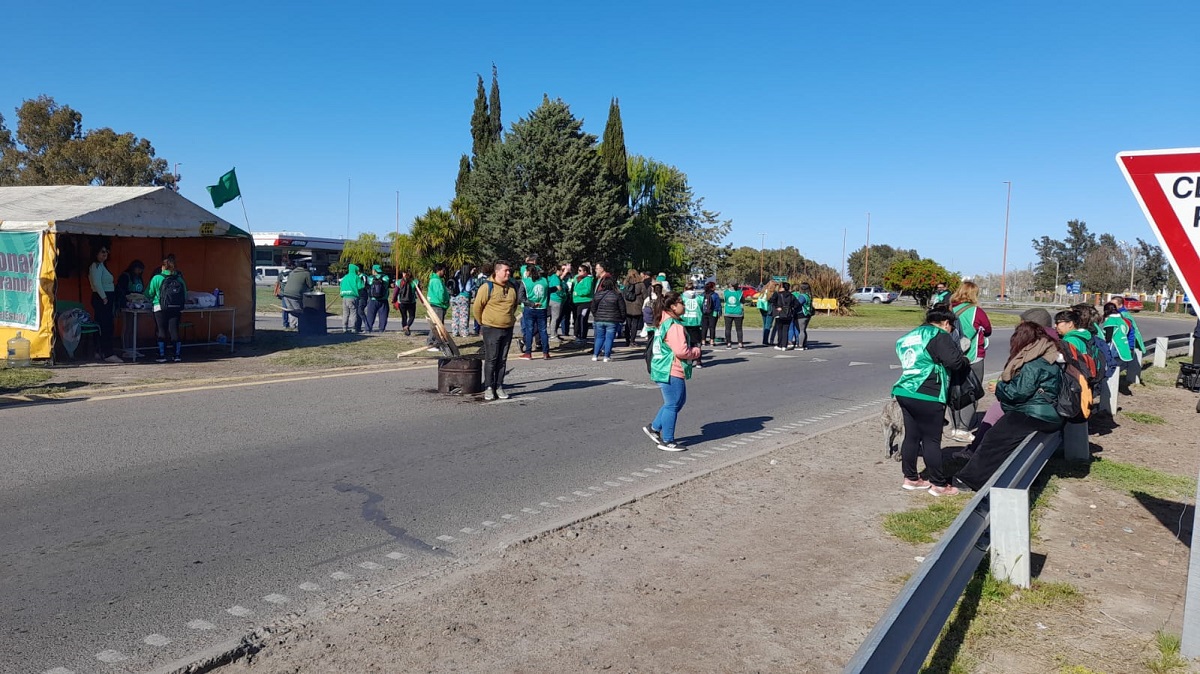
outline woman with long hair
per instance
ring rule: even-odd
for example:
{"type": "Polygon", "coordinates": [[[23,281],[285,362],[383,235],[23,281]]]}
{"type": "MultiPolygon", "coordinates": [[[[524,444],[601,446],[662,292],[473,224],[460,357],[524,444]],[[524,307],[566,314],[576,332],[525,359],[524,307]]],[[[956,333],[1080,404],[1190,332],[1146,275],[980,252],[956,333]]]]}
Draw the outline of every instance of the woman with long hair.
{"type": "Polygon", "coordinates": [[[636,269],[630,268],[625,279],[622,294],[626,303],[626,314],[624,327],[626,346],[631,347],[636,346],[636,337],[644,328],[642,308],[649,289],[641,274],[636,269]]]}
{"type": "MultiPolygon", "coordinates": [[[[986,312],[978,306],[979,286],[972,281],[963,281],[950,297],[950,310],[954,313],[962,334],[967,341],[964,351],[973,371],[981,382],[984,376],[984,360],[989,337],[992,333],[992,326],[986,312]]],[[[959,442],[970,443],[974,438],[972,434],[977,408],[977,404],[973,403],[951,413],[952,429],[951,439],[959,442]]]]}
{"type": "Polygon", "coordinates": [[[1061,356],[1061,346],[1036,323],[1025,321],[1017,326],[1011,339],[1009,357],[998,382],[988,383],[988,390],[995,394],[1003,409],[1003,414],[987,432],[968,464],[954,476],[955,485],[975,490],[980,489],[1027,435],[1036,431],[1051,433],[1062,429],[1063,421],[1054,407],[1059,391],[1061,374],[1057,363],[1061,356]]]}
{"type": "Polygon", "coordinates": [[[610,274],[600,278],[599,289],[594,295],[591,301],[590,312],[594,319],[594,324],[596,329],[592,361],[596,361],[603,357],[603,362],[611,362],[612,349],[619,325],[621,325],[626,315],[626,302],[622,295],[616,291],[614,278],[610,274]]]}
{"type": "Polygon", "coordinates": [[[89,282],[92,290],[91,297],[94,318],[99,328],[99,333],[96,345],[96,358],[112,363],[124,363],[123,359],[112,352],[114,321],[117,305],[114,278],[106,266],[110,253],[109,243],[102,243],[96,250],[93,263],[89,267],[89,282]]]}
{"type": "Polygon", "coordinates": [[[772,332],[773,318],[770,302],[771,298],[775,295],[777,288],[775,281],[770,281],[763,287],[756,300],[756,307],[760,312],[762,319],[763,327],[761,344],[764,346],[769,346],[772,332]]]}
{"type": "Polygon", "coordinates": [[[681,322],[681,317],[684,311],[684,299],[677,293],[667,293],[655,307],[656,332],[652,341],[652,355],[650,363],[650,377],[660,388],[663,398],[663,404],[652,423],[643,427],[643,432],[662,450],[671,452],[682,451],[686,448],[675,440],[675,433],[678,414],[686,402],[686,380],[691,377],[692,361],[700,357],[700,347],[689,342],[688,335],[681,322]]]}
{"type": "Polygon", "coordinates": [[[948,335],[955,316],[942,305],[936,305],[926,313],[924,323],[897,340],[896,349],[903,372],[891,391],[902,411],[905,433],[901,451],[901,466],[904,477],[902,488],[906,490],[927,490],[935,496],[952,495],[958,493],[942,472],[941,438],[950,376],[952,372],[968,368],[969,364],[960,348],[948,335]],[[924,458],[928,479],[922,478],[917,468],[917,456],[924,458]]]}

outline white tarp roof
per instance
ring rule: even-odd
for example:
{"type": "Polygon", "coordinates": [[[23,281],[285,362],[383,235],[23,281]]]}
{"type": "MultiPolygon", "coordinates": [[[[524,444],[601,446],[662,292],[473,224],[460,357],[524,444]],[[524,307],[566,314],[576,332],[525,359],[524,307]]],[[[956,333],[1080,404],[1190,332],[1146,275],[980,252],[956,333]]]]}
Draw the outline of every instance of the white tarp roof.
{"type": "Polygon", "coordinates": [[[245,232],[166,187],[46,186],[42,187],[0,187],[0,231],[52,231],[58,233],[113,236],[164,238],[211,236],[246,236],[245,232]]]}

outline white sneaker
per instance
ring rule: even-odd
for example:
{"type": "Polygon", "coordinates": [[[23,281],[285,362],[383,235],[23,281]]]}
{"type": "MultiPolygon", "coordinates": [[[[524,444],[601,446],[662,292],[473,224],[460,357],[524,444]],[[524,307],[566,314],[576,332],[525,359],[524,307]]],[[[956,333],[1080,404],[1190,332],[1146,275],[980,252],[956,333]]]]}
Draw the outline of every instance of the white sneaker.
{"type": "Polygon", "coordinates": [[[441,349],[437,347],[430,347],[426,349],[428,353],[429,352],[436,353],[440,353],[441,349]]]}
{"type": "Polygon", "coordinates": [[[113,354],[103,360],[109,363],[117,364],[126,362],[119,356],[113,354]]]}
{"type": "Polygon", "coordinates": [[[607,357],[603,358],[603,360],[604,363],[609,363],[611,362],[611,358],[607,357]]]}
{"type": "Polygon", "coordinates": [[[510,398],[509,394],[501,387],[496,387],[495,393],[497,398],[502,400],[506,400],[510,398]]]}
{"type": "Polygon", "coordinates": [[[965,430],[957,429],[951,432],[950,437],[953,440],[957,442],[970,443],[974,441],[975,435],[965,430]]]}
{"type": "Polygon", "coordinates": [[[484,397],[483,395],[485,401],[493,401],[495,398],[495,394],[492,388],[486,388],[484,392],[484,397]]]}
{"type": "Polygon", "coordinates": [[[592,356],[591,360],[593,361],[591,362],[596,362],[598,361],[598,357],[596,356],[592,356]]]}

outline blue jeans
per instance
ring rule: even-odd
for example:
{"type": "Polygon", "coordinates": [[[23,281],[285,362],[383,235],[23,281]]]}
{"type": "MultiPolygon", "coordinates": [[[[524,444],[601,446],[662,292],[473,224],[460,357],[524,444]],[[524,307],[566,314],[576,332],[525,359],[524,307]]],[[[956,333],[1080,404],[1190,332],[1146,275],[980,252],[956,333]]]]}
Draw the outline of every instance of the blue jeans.
{"type": "Polygon", "coordinates": [[[762,344],[767,345],[769,344],[769,340],[773,323],[773,314],[769,312],[760,312],[762,316],[763,325],[762,344]]]}
{"type": "Polygon", "coordinates": [[[530,354],[533,346],[535,335],[540,341],[543,353],[549,353],[549,344],[546,325],[547,310],[543,308],[535,309],[526,308],[523,312],[521,321],[522,337],[525,354],[530,354]]]}
{"type": "Polygon", "coordinates": [[[614,341],[617,335],[618,323],[605,321],[597,321],[594,323],[595,329],[594,356],[602,356],[606,358],[611,357],[612,350],[614,341]]]}
{"type": "Polygon", "coordinates": [[[684,378],[670,376],[668,383],[656,382],[662,393],[664,402],[651,425],[652,430],[658,431],[665,443],[673,442],[675,438],[675,428],[678,414],[686,402],[686,387],[684,378]]]}

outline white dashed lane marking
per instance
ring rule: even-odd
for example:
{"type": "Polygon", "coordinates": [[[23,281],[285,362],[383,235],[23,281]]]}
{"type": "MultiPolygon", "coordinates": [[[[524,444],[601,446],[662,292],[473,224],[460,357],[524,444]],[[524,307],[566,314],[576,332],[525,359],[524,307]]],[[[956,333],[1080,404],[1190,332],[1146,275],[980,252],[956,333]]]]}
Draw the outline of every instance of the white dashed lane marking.
{"type": "Polygon", "coordinates": [[[437,536],[437,540],[445,542],[453,542],[456,540],[454,537],[447,535],[441,535],[437,536]]]}
{"type": "Polygon", "coordinates": [[[460,532],[468,535],[472,535],[479,532],[478,530],[468,527],[460,529],[460,532]]]}
{"type": "Polygon", "coordinates": [[[165,646],[171,643],[171,639],[161,634],[151,634],[144,638],[143,641],[150,646],[161,647],[165,646]]]}
{"type": "Polygon", "coordinates": [[[299,585],[299,589],[307,592],[311,592],[318,591],[321,589],[319,585],[315,583],[310,582],[306,582],[299,585]]]}
{"type": "Polygon", "coordinates": [[[289,598],[283,595],[273,593],[263,597],[263,600],[269,603],[278,604],[283,604],[289,602],[289,598]]]}
{"type": "Polygon", "coordinates": [[[522,512],[529,514],[538,514],[541,512],[540,511],[530,508],[524,508],[523,507],[522,512]]]}
{"type": "Polygon", "coordinates": [[[96,659],[106,663],[115,663],[127,660],[129,657],[115,650],[110,649],[99,652],[95,655],[96,659]]]}
{"type": "Polygon", "coordinates": [[[363,562],[358,565],[361,568],[368,570],[378,570],[384,568],[383,566],[377,563],[368,561],[367,562],[363,562]]]}
{"type": "Polygon", "coordinates": [[[226,612],[237,617],[246,617],[253,615],[253,611],[240,605],[236,605],[225,610],[226,612]]]}
{"type": "MultiPolygon", "coordinates": [[[[628,483],[632,483],[637,481],[632,478],[623,476],[619,476],[617,479],[623,482],[628,483]]],[[[639,477],[648,477],[645,475],[640,475],[636,473],[632,473],[632,475],[636,475],[639,477]]]]}
{"type": "Polygon", "coordinates": [[[342,581],[351,580],[355,577],[347,572],[339,572],[330,573],[330,578],[337,581],[342,581]]]}
{"type": "Polygon", "coordinates": [[[391,552],[386,555],[387,559],[398,560],[403,560],[408,558],[408,554],[397,552],[391,552]]]}
{"type": "Polygon", "coordinates": [[[196,620],[192,620],[186,624],[189,629],[205,631],[215,629],[215,625],[210,622],[198,619],[196,620]]]}
{"type": "Polygon", "coordinates": [[[75,674],[75,671],[62,667],[56,667],[46,671],[42,674],[75,674]]]}

